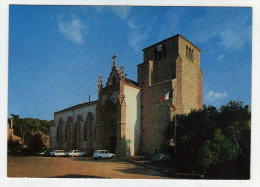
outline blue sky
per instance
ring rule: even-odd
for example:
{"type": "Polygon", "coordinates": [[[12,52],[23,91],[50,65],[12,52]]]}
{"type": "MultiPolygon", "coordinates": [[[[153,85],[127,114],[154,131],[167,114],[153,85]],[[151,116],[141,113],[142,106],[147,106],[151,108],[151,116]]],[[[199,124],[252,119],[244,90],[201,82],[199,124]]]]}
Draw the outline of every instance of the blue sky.
{"type": "Polygon", "coordinates": [[[104,86],[112,66],[112,54],[117,53],[117,65],[123,65],[128,78],[136,80],[137,72],[137,64],[142,63],[142,49],[146,47],[176,34],[181,34],[201,49],[201,68],[203,72],[203,88],[204,104],[218,106],[227,104],[229,100],[237,100],[242,101],[246,104],[251,104],[252,30],[252,8],[202,7],[129,7],[95,6],[31,6],[11,5],[10,10],[9,35],[9,69],[8,114],[17,114],[23,117],[31,117],[49,120],[53,119],[54,112],[89,100],[87,95],[91,94],[91,100],[97,100],[97,88],[98,74],[102,74],[104,86]]]}

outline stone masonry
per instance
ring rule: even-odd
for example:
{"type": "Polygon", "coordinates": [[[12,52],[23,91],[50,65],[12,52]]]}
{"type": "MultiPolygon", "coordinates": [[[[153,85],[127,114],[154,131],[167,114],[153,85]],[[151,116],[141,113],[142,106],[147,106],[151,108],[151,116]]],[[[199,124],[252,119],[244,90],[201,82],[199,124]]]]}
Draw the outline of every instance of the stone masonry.
{"type": "Polygon", "coordinates": [[[138,84],[142,89],[142,128],[140,153],[152,155],[155,151],[160,149],[161,145],[165,140],[163,136],[163,132],[166,126],[175,114],[180,114],[188,113],[193,109],[199,109],[203,106],[202,85],[202,72],[200,68],[200,50],[196,46],[180,35],[176,35],[172,37],[143,49],[144,57],[144,62],[138,65],[138,84]],[[174,89],[174,96],[172,101],[166,101],[161,102],[160,98],[172,88],[174,89]],[[175,113],[168,106],[169,102],[172,102],[176,109],[175,113]]]}

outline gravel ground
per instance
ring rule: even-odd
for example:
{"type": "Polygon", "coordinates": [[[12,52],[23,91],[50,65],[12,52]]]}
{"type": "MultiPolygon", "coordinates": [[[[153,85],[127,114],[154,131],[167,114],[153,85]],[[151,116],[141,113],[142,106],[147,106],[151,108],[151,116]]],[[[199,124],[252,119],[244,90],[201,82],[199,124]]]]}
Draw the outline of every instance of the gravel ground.
{"type": "Polygon", "coordinates": [[[47,157],[25,156],[8,156],[8,177],[20,177],[39,178],[43,177],[46,178],[50,177],[59,178],[113,178],[136,179],[167,179],[168,177],[158,171],[141,166],[118,159],[108,159],[94,160],[90,157],[76,157],[72,158],[68,157],[47,157]]]}

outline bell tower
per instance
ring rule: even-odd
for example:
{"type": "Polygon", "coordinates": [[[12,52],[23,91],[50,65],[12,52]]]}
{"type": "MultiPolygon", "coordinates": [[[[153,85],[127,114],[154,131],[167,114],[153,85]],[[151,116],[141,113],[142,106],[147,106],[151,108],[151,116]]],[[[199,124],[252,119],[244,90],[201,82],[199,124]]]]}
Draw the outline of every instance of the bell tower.
{"type": "Polygon", "coordinates": [[[138,70],[138,79],[137,77],[138,84],[142,89],[142,125],[141,154],[154,154],[155,149],[160,150],[160,144],[165,141],[162,134],[166,126],[175,114],[188,114],[192,109],[201,109],[203,104],[202,85],[202,80],[203,76],[200,67],[200,49],[181,35],[178,34],[143,49],[143,63],[139,64],[137,68],[138,70]],[[161,102],[159,99],[171,89],[174,89],[174,97],[170,100],[161,102]],[[169,107],[169,101],[175,106],[176,111],[171,111],[169,107]]]}

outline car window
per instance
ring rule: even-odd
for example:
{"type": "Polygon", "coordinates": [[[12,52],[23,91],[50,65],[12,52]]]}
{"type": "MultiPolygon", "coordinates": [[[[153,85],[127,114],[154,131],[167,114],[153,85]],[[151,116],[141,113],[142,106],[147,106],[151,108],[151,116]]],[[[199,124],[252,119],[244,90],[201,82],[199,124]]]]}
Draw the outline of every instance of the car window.
{"type": "Polygon", "coordinates": [[[105,151],[106,155],[108,152],[109,151],[105,151]]]}

